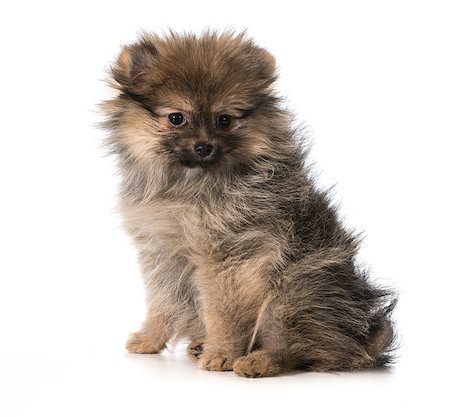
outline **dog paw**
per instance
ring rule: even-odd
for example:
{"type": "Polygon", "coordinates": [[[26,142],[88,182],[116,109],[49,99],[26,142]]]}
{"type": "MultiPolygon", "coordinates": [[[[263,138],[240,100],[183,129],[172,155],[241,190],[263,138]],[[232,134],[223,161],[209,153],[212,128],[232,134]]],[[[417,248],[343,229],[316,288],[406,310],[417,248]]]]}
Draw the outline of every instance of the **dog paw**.
{"type": "Polygon", "coordinates": [[[126,344],[126,348],[129,352],[133,353],[148,354],[152,354],[160,352],[166,345],[165,341],[159,340],[141,332],[137,332],[132,334],[131,334],[126,344]]]}
{"type": "Polygon", "coordinates": [[[281,370],[279,364],[270,355],[263,351],[255,351],[236,360],[233,366],[233,370],[236,374],[250,378],[268,377],[279,374],[281,370]]]}
{"type": "Polygon", "coordinates": [[[225,352],[212,352],[204,351],[199,361],[200,368],[204,370],[213,371],[230,371],[233,369],[233,365],[237,357],[237,356],[232,354],[228,354],[225,352]]]}
{"type": "Polygon", "coordinates": [[[188,356],[192,361],[197,362],[200,358],[203,352],[203,346],[204,340],[202,339],[197,339],[195,340],[194,340],[189,344],[187,348],[187,352],[188,356]]]}

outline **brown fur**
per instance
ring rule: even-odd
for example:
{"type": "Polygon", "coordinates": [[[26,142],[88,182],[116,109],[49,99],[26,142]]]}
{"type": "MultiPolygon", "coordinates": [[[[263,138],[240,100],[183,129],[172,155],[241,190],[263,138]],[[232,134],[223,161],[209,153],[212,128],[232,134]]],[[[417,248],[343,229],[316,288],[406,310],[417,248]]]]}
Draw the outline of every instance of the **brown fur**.
{"type": "Polygon", "coordinates": [[[192,341],[187,353],[205,370],[231,370],[248,377],[271,376],[287,369],[298,368],[322,371],[373,367],[389,363],[393,340],[393,332],[389,317],[394,305],[392,294],[371,284],[354,262],[359,240],[343,228],[326,194],[317,190],[304,164],[305,156],[301,138],[291,127],[289,113],[282,109],[272,87],[275,77],[275,62],[272,56],[245,36],[208,32],[199,37],[172,33],[162,38],[149,33],[132,45],[124,47],[112,71],[113,85],[119,96],[103,104],[110,136],[108,146],[117,157],[122,177],[120,206],[126,229],[135,242],[148,295],[148,316],[140,332],[131,336],[127,346],[131,352],[152,353],[159,351],[170,341],[186,338],[192,341]],[[193,149],[198,142],[210,144],[214,152],[202,160],[193,149]],[[186,125],[173,127],[167,118],[169,113],[182,113],[186,125]],[[229,127],[220,126],[217,121],[220,115],[231,116],[229,127]]]}

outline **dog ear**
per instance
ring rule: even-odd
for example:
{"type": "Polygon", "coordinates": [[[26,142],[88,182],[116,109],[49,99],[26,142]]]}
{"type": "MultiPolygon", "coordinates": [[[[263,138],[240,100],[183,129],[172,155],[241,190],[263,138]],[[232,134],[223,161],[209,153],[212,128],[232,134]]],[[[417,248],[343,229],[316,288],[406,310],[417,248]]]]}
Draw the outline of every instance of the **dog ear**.
{"type": "Polygon", "coordinates": [[[276,62],[275,57],[264,48],[258,48],[259,58],[258,56],[259,70],[259,78],[264,79],[270,84],[277,78],[276,71],[276,62]]]}
{"type": "Polygon", "coordinates": [[[148,40],[143,40],[138,43],[124,47],[119,55],[115,65],[111,69],[112,76],[124,89],[132,89],[139,86],[146,77],[146,75],[150,74],[155,65],[158,55],[158,51],[152,42],[148,40]]]}
{"type": "Polygon", "coordinates": [[[276,60],[274,56],[265,49],[261,48],[260,51],[261,57],[261,61],[264,65],[265,74],[267,78],[272,78],[275,76],[276,70],[276,60]]]}
{"type": "Polygon", "coordinates": [[[252,74],[253,81],[259,83],[259,87],[268,87],[277,79],[276,69],[276,61],[273,55],[263,48],[256,46],[251,42],[250,47],[244,48],[243,53],[248,71],[252,74]]]}

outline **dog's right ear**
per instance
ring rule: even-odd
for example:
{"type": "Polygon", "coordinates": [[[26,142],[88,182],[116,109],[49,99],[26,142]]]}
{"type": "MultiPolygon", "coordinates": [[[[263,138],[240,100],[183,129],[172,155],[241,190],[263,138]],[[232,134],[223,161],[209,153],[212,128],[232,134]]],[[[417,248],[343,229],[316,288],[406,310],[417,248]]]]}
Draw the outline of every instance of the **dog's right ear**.
{"type": "Polygon", "coordinates": [[[112,77],[119,83],[122,88],[133,90],[137,88],[139,89],[139,86],[151,72],[156,62],[158,55],[158,51],[152,42],[148,40],[141,40],[140,42],[123,48],[115,64],[111,69],[112,77]]]}

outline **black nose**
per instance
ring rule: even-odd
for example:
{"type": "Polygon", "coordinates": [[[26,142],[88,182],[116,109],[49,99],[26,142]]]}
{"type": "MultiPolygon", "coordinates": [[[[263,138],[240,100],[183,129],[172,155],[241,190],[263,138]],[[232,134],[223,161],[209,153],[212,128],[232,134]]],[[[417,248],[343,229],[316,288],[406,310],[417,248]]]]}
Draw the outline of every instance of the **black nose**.
{"type": "Polygon", "coordinates": [[[202,142],[194,145],[194,150],[201,158],[205,158],[211,154],[213,150],[213,146],[212,145],[207,143],[202,142]]]}

